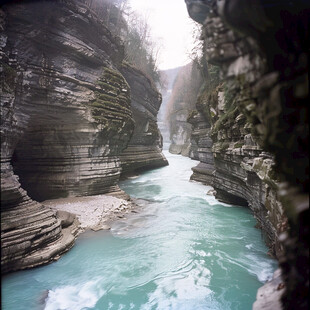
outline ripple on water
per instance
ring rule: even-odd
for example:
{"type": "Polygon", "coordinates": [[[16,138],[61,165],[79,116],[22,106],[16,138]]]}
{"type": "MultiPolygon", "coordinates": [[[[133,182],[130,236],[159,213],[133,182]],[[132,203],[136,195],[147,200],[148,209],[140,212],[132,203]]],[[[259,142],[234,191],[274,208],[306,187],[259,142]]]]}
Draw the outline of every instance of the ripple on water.
{"type": "Polygon", "coordinates": [[[86,233],[80,236],[74,248],[53,264],[31,270],[18,272],[4,277],[2,283],[3,310],[14,310],[37,309],[37,298],[48,295],[45,310],[65,309],[72,310],[140,309],[145,310],[197,310],[201,309],[224,310],[238,310],[251,309],[258,288],[269,278],[276,267],[276,262],[266,255],[267,249],[262,241],[260,232],[254,228],[255,221],[248,209],[219,203],[214,197],[205,195],[209,187],[188,181],[191,169],[196,163],[186,158],[167,154],[171,165],[141,174],[138,178],[124,181],[120,186],[134,197],[148,199],[139,213],[128,215],[126,220],[121,220],[114,223],[109,232],[86,233]]]}

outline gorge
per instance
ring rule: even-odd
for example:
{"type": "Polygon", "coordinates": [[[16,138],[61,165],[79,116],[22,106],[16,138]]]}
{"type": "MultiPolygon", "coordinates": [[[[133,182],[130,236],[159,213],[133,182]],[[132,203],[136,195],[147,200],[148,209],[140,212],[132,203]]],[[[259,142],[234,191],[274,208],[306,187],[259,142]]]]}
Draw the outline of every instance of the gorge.
{"type": "MultiPolygon", "coordinates": [[[[153,76],[133,62],[128,53],[129,26],[123,15],[123,1],[92,0],[58,1],[26,1],[3,5],[0,10],[1,38],[1,265],[3,274],[52,262],[71,249],[60,261],[44,267],[5,275],[3,279],[6,309],[36,308],[38,295],[43,294],[42,309],[120,309],[250,309],[256,298],[253,309],[308,309],[308,209],[308,127],[307,104],[309,100],[309,6],[306,1],[185,0],[189,16],[201,25],[203,48],[197,66],[194,62],[169,71],[174,82],[170,98],[165,93],[163,110],[159,111],[162,99],[153,76]],[[110,196],[114,212],[111,232],[84,233],[72,247],[81,231],[81,216],[48,206],[62,199],[69,205],[86,199],[97,199],[105,207],[110,196]],[[195,161],[161,151],[169,135],[171,141],[169,153],[187,155],[195,161]],[[27,282],[27,276],[35,282],[19,298],[15,295],[27,282]],[[77,258],[85,252],[94,253],[94,261],[84,258],[86,266],[77,258]],[[65,281],[62,274],[70,264],[72,268],[65,281]],[[266,254],[268,250],[270,255],[278,260],[280,269],[275,272],[276,262],[266,254]],[[261,230],[268,249],[264,247],[256,224],[261,230]],[[164,141],[158,127],[163,128],[164,141]],[[72,274],[81,272],[80,278],[72,274]]],[[[100,220],[95,228],[109,227],[100,220]]]]}

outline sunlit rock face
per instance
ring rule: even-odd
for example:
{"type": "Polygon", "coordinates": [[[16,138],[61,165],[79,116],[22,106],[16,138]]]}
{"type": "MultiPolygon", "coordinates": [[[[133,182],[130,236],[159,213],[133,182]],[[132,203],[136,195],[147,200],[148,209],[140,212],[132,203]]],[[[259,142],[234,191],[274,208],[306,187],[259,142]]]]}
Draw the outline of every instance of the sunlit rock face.
{"type": "Polygon", "coordinates": [[[119,154],[125,149],[132,134],[134,126],[130,104],[130,89],[125,79],[117,69],[123,59],[123,47],[92,11],[81,2],[46,1],[28,2],[4,6],[1,10],[1,47],[4,82],[1,103],[1,237],[3,272],[28,267],[47,262],[72,245],[74,238],[64,239],[60,226],[60,222],[51,211],[32,199],[40,201],[53,198],[99,194],[120,190],[117,184],[121,171],[119,154]],[[38,257],[32,258],[28,254],[40,249],[41,253],[38,257]],[[53,248],[57,240],[60,245],[53,248]]]}
{"type": "Polygon", "coordinates": [[[133,134],[127,147],[120,156],[122,171],[123,174],[137,170],[154,168],[164,166],[168,164],[167,160],[162,153],[162,137],[157,125],[157,114],[161,104],[162,100],[161,94],[157,90],[150,80],[140,71],[127,63],[123,63],[121,71],[131,87],[131,107],[135,124],[133,134]]]}
{"type": "MultiPolygon", "coordinates": [[[[205,52],[207,60],[212,63],[220,65],[225,84],[217,91],[219,99],[223,91],[228,99],[230,93],[232,105],[226,105],[220,114],[220,99],[209,105],[219,117],[213,116],[214,120],[212,136],[215,167],[213,183],[221,198],[229,198],[229,194],[243,198],[246,188],[255,198],[256,204],[267,211],[265,223],[270,222],[276,236],[281,240],[284,251],[283,255],[278,255],[285,283],[285,292],[280,303],[272,303],[272,309],[280,308],[287,309],[308,309],[309,268],[307,263],[309,254],[308,238],[309,226],[304,220],[308,215],[309,206],[307,189],[308,183],[308,130],[307,105],[309,101],[308,74],[309,55],[307,55],[309,34],[309,4],[305,1],[236,1],[214,1],[212,10],[205,14],[204,25],[204,35],[207,48],[205,52]],[[287,216],[290,229],[280,235],[286,225],[282,212],[287,216]],[[237,188],[233,184],[242,184],[237,188]]],[[[258,309],[265,307],[264,298],[259,298],[253,308],[258,309]]],[[[275,294],[268,298],[279,298],[279,294],[275,294]]]]}

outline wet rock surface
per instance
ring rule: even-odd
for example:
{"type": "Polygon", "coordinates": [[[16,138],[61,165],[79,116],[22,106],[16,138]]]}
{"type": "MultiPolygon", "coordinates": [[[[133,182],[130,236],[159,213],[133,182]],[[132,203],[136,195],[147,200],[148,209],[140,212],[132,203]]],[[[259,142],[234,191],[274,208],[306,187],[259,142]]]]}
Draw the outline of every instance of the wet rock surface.
{"type": "Polygon", "coordinates": [[[281,297],[283,293],[284,285],[280,269],[278,269],[274,274],[272,280],[271,280],[264,286],[260,288],[259,289],[257,293],[257,299],[253,305],[253,310],[270,309],[281,309],[281,297]]]}
{"type": "Polygon", "coordinates": [[[203,31],[206,49],[205,55],[209,64],[210,73],[204,90],[198,99],[196,105],[197,111],[190,116],[189,121],[193,124],[191,158],[200,160],[201,164],[194,168],[191,179],[213,186],[216,192],[216,198],[227,203],[249,206],[258,220],[258,226],[263,230],[265,239],[273,255],[279,256],[283,250],[278,237],[283,230],[282,224],[286,221],[283,210],[276,191],[278,185],[273,173],[274,159],[258,145],[259,137],[252,134],[252,125],[247,119],[243,108],[246,104],[246,109],[253,106],[254,100],[251,91],[251,85],[264,71],[264,61],[254,54],[254,47],[245,47],[244,38],[233,32],[215,15],[211,15],[205,19],[203,31]],[[220,72],[225,78],[221,79],[212,77],[213,64],[220,64],[220,72]],[[226,46],[227,42],[231,43],[238,52],[231,54],[231,49],[226,46]]]}

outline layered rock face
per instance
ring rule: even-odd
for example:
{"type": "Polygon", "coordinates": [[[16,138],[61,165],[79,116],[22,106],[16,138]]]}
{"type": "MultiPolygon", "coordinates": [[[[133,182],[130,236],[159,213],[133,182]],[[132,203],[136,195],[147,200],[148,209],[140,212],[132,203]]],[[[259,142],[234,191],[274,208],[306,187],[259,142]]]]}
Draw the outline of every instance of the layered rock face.
{"type": "Polygon", "coordinates": [[[149,79],[140,71],[127,63],[124,63],[121,70],[123,75],[129,83],[131,90],[131,107],[133,114],[133,118],[135,122],[135,126],[133,134],[127,147],[120,156],[121,162],[122,172],[124,175],[135,170],[147,169],[160,167],[168,165],[168,162],[162,153],[162,137],[157,125],[157,116],[161,103],[162,99],[161,95],[149,79]]]}
{"type": "Polygon", "coordinates": [[[161,90],[162,96],[162,103],[160,109],[158,113],[158,126],[163,137],[163,143],[169,144],[170,146],[170,139],[169,122],[167,119],[167,110],[169,101],[173,88],[174,83],[177,75],[179,71],[182,67],[178,67],[172,69],[164,70],[160,72],[162,81],[164,81],[164,88],[163,86],[161,90]]]}
{"type": "Polygon", "coordinates": [[[213,142],[210,136],[210,125],[201,112],[196,111],[191,114],[187,120],[192,125],[191,144],[190,152],[189,157],[196,160],[199,160],[200,162],[196,167],[192,168],[193,172],[191,179],[205,184],[213,184],[213,173],[215,169],[214,164],[214,157],[212,152],[212,148],[213,142]]]}
{"type": "MultiPolygon", "coordinates": [[[[225,78],[223,84],[219,84],[212,97],[205,101],[206,110],[213,113],[204,116],[213,123],[210,134],[214,143],[213,148],[215,168],[211,182],[217,190],[219,198],[228,202],[240,197],[247,201],[271,238],[277,237],[279,248],[283,247],[284,251],[277,252],[285,284],[285,293],[275,294],[274,298],[281,296],[281,303],[271,303],[273,308],[294,309],[307,309],[308,305],[309,270],[307,261],[309,256],[308,236],[309,224],[304,221],[309,211],[308,193],[306,189],[308,178],[305,174],[308,170],[308,120],[306,115],[309,92],[307,79],[309,59],[309,40],[309,8],[304,1],[291,2],[287,1],[193,1],[187,0],[187,4],[191,17],[204,24],[204,35],[207,48],[205,54],[209,62],[220,66],[222,74],[225,78]],[[290,229],[286,232],[285,217],[287,217],[290,229]]],[[[269,308],[261,298],[255,305],[255,309],[269,308]]]]}
{"type": "Polygon", "coordinates": [[[213,144],[211,136],[212,119],[210,115],[214,115],[215,110],[211,110],[206,103],[210,101],[217,101],[217,91],[219,80],[219,73],[217,67],[213,67],[213,71],[209,68],[205,68],[208,74],[204,82],[204,87],[197,99],[196,104],[196,110],[193,111],[187,120],[192,126],[190,158],[201,161],[197,166],[192,168],[193,172],[191,179],[209,185],[213,184],[213,176],[215,171],[214,160],[214,155],[212,150],[213,144]],[[212,92],[212,88],[216,90],[212,92]]]}
{"type": "Polygon", "coordinates": [[[121,171],[121,164],[118,156],[127,145],[133,131],[134,125],[130,104],[130,89],[126,81],[117,69],[123,59],[123,48],[120,41],[114,37],[97,16],[81,2],[46,1],[42,2],[37,1],[4,6],[1,11],[1,46],[3,85],[1,104],[1,221],[2,271],[6,272],[47,262],[72,245],[75,237],[64,239],[60,224],[54,213],[32,199],[40,201],[53,198],[88,195],[117,191],[119,189],[117,184],[121,171]],[[30,260],[32,253],[39,255],[30,260]],[[56,240],[59,246],[53,247],[56,240]],[[62,238],[65,244],[60,246],[62,238]]]}
{"type": "Polygon", "coordinates": [[[196,105],[197,111],[189,120],[194,126],[192,138],[192,150],[191,154],[192,158],[200,160],[200,164],[194,168],[191,179],[211,185],[215,188],[217,198],[223,202],[241,205],[249,206],[263,231],[266,242],[275,256],[279,256],[282,250],[278,235],[283,231],[286,219],[283,214],[283,210],[276,193],[277,186],[272,169],[273,163],[272,156],[264,151],[257,143],[258,137],[252,135],[251,127],[241,107],[245,103],[249,109],[254,100],[249,91],[250,84],[264,71],[264,61],[256,56],[252,48],[245,46],[244,39],[230,30],[221,22],[219,17],[212,16],[206,19],[204,26],[205,45],[208,47],[205,53],[209,66],[209,74],[204,91],[200,95],[196,105]],[[225,79],[220,80],[212,75],[212,70],[216,71],[214,64],[219,64],[225,79]]]}
{"type": "Polygon", "coordinates": [[[185,156],[189,156],[191,141],[191,134],[192,130],[191,125],[186,121],[190,114],[195,108],[195,103],[198,91],[202,82],[202,78],[198,69],[194,63],[190,63],[181,69],[176,77],[170,99],[168,103],[167,118],[169,121],[171,143],[168,151],[174,154],[181,154],[185,156]]]}

